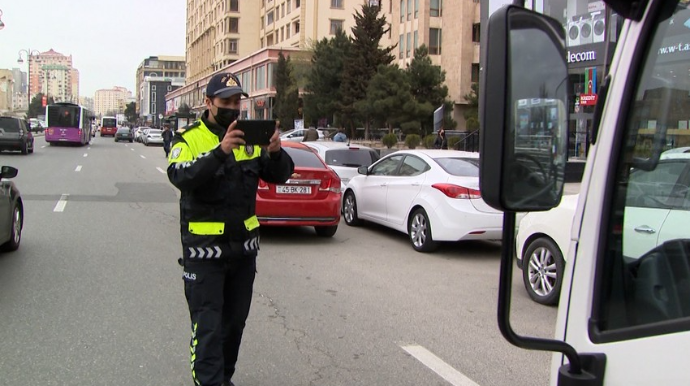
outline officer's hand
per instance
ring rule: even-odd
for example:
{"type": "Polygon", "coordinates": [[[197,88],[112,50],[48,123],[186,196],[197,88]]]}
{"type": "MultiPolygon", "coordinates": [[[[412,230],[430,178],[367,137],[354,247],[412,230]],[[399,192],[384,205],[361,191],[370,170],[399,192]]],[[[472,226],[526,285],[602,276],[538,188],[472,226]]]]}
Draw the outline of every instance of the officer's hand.
{"type": "Polygon", "coordinates": [[[245,144],[243,137],[245,132],[235,129],[237,121],[231,123],[226,132],[225,135],[220,144],[221,149],[224,153],[229,155],[233,150],[245,144]]]}
{"type": "Polygon", "coordinates": [[[280,133],[276,124],[276,129],[270,140],[270,142],[267,148],[268,153],[272,153],[279,152],[281,149],[281,144],[280,133]]]}

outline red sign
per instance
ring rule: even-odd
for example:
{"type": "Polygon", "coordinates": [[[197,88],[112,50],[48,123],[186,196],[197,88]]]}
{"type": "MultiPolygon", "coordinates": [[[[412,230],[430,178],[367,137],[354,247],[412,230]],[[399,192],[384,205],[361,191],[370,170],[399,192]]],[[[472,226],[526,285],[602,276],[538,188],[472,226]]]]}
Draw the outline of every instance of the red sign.
{"type": "Polygon", "coordinates": [[[597,94],[580,94],[579,103],[584,106],[592,106],[596,105],[597,101],[597,94]]]}
{"type": "Polygon", "coordinates": [[[48,96],[44,95],[42,97],[42,107],[46,107],[47,103],[47,97],[48,96]]]}

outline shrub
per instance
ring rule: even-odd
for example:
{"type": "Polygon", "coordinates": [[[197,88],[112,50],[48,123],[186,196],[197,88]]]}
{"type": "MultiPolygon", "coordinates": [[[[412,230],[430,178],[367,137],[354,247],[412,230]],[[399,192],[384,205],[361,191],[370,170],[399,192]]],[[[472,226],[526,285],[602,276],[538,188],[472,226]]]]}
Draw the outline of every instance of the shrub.
{"type": "Polygon", "coordinates": [[[392,133],[388,133],[390,134],[387,134],[382,137],[382,141],[383,145],[387,147],[389,149],[395,145],[396,145],[398,140],[396,135],[392,133]]]}
{"type": "Polygon", "coordinates": [[[455,149],[455,146],[459,143],[461,138],[456,136],[452,136],[448,138],[448,149],[455,149]]]}
{"type": "Polygon", "coordinates": [[[406,136],[405,143],[410,149],[414,149],[418,146],[419,146],[421,142],[421,138],[419,135],[415,134],[410,134],[406,136]]]}
{"type": "Polygon", "coordinates": [[[433,149],[434,142],[436,137],[436,135],[432,134],[430,134],[424,137],[424,147],[428,149],[433,149]]]}

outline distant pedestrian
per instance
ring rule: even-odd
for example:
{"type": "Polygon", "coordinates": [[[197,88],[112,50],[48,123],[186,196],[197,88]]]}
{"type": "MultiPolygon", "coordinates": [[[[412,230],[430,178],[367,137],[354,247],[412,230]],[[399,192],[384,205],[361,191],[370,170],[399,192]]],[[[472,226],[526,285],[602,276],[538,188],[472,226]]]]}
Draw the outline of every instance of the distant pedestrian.
{"type": "Polygon", "coordinates": [[[170,124],[166,123],[165,125],[164,123],[164,128],[162,134],[163,142],[163,146],[165,153],[167,159],[170,152],[170,147],[174,134],[170,128],[170,124]]]}
{"type": "Polygon", "coordinates": [[[320,138],[316,129],[312,127],[310,127],[306,132],[303,138],[302,142],[312,141],[316,141],[320,138]]]}
{"type": "Polygon", "coordinates": [[[445,131],[442,127],[438,132],[438,134],[435,140],[433,145],[434,149],[448,149],[448,142],[445,133],[445,131]]]}
{"type": "Polygon", "coordinates": [[[347,136],[344,132],[342,128],[338,130],[338,131],[333,138],[333,141],[338,142],[347,142],[347,136]]]}

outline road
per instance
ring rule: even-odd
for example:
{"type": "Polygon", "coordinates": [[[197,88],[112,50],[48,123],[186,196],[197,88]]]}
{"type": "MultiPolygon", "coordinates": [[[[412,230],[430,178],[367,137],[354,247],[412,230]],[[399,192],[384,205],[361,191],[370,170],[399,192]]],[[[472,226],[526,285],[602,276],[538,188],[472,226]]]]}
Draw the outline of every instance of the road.
{"type": "MultiPolygon", "coordinates": [[[[36,137],[36,153],[27,156],[11,153],[0,153],[0,164],[18,167],[20,173],[14,180],[24,197],[25,227],[19,251],[0,255],[0,385],[162,385],[191,385],[188,349],[190,330],[179,265],[175,261],[180,254],[177,192],[166,179],[163,149],[98,137],[87,147],[46,146],[42,137],[36,137]]],[[[453,385],[458,386],[547,385],[551,354],[519,350],[506,343],[496,327],[496,302],[500,246],[494,242],[446,243],[434,254],[414,253],[404,235],[375,225],[352,228],[342,223],[333,239],[318,239],[311,228],[264,228],[253,301],[234,382],[239,386],[280,385],[348,386],[355,385],[453,385]]],[[[517,271],[514,280],[512,318],[516,331],[535,336],[552,337],[557,309],[536,305],[526,296],[517,271]]]]}

